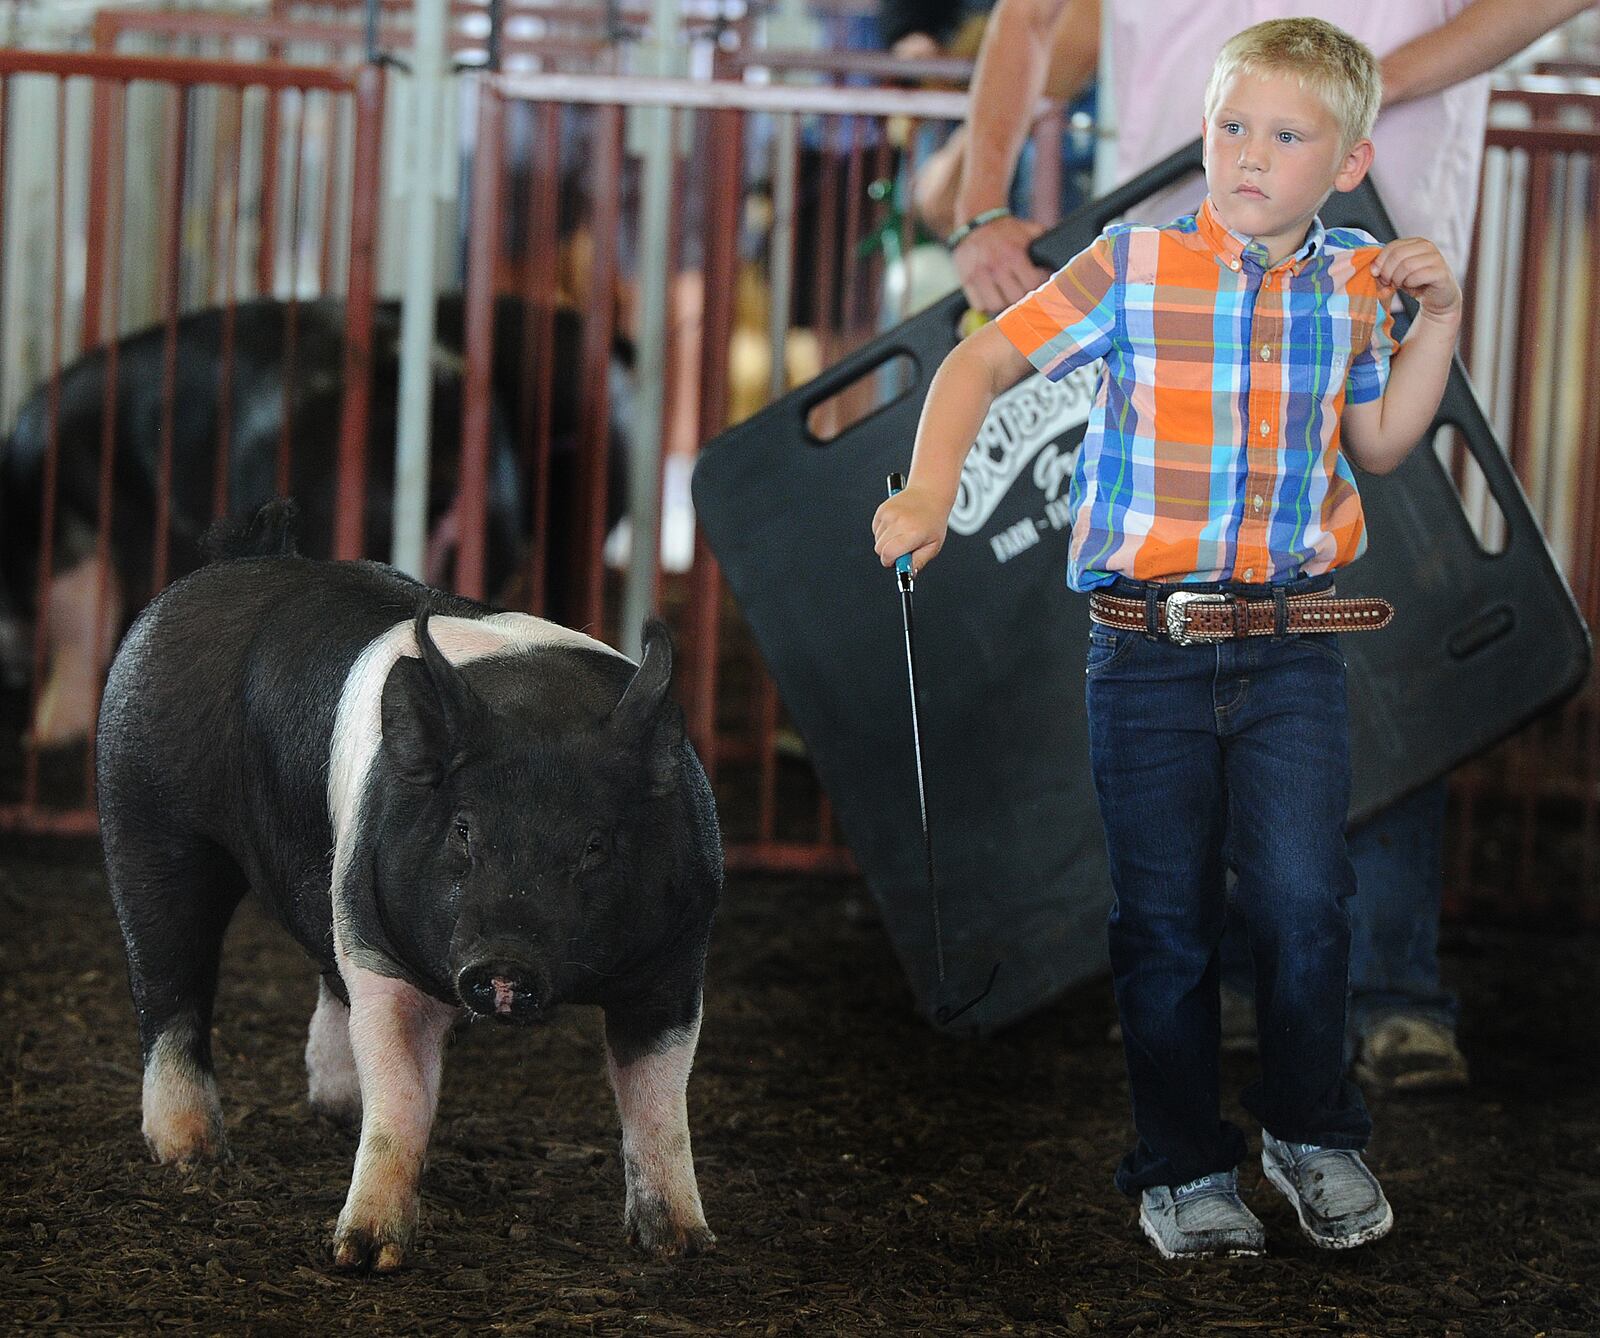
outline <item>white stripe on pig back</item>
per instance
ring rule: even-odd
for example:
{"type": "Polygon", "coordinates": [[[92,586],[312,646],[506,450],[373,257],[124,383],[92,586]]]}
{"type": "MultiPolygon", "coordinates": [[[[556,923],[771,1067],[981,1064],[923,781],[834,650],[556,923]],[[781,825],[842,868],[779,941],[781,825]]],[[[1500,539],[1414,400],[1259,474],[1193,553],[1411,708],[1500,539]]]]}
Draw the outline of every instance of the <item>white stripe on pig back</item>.
{"type": "MultiPolygon", "coordinates": [[[[342,888],[355,842],[353,838],[368,775],[381,739],[381,696],[390,671],[401,656],[419,657],[413,619],[407,618],[365,647],[347,675],[336,713],[330,751],[328,803],[334,839],[334,857],[331,889],[336,950],[342,960],[347,954],[342,888]]],[[[500,652],[554,646],[595,650],[626,659],[615,649],[580,632],[526,614],[502,613],[480,618],[431,616],[427,628],[443,656],[455,665],[500,652]]]]}

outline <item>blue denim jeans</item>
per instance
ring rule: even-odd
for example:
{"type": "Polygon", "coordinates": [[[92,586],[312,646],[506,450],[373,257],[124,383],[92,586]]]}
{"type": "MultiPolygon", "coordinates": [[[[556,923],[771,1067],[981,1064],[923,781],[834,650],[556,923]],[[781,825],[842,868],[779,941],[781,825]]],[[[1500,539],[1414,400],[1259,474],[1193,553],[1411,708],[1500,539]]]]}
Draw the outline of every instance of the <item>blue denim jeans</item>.
{"type": "Polygon", "coordinates": [[[1254,638],[1188,645],[1096,625],[1091,628],[1086,688],[1091,764],[1107,837],[1115,899],[1109,922],[1111,967],[1127,1062],[1137,1144],[1117,1168],[1117,1185],[1126,1193],[1236,1168],[1246,1154],[1243,1134],[1220,1115],[1219,1072],[1220,951],[1227,911],[1226,867],[1238,875],[1232,899],[1248,928],[1260,1025],[1261,1078],[1242,1095],[1246,1109],[1279,1139],[1353,1149],[1365,1147],[1371,1125],[1359,1091],[1343,1076],[1350,924],[1346,905],[1356,883],[1343,832],[1350,786],[1345,673],[1336,638],[1329,634],[1254,638]]]}
{"type": "MultiPolygon", "coordinates": [[[[1427,1018],[1454,1032],[1458,1013],[1457,998],[1440,983],[1438,940],[1442,891],[1443,835],[1447,797],[1446,781],[1440,780],[1402,799],[1348,832],[1348,845],[1356,876],[1356,894],[1351,903],[1350,999],[1346,1041],[1346,1059],[1352,1059],[1363,1036],[1384,1020],[1397,1015],[1427,1018]]],[[[1223,951],[1225,985],[1247,996],[1253,992],[1249,947],[1242,916],[1231,907],[1223,951]]]]}

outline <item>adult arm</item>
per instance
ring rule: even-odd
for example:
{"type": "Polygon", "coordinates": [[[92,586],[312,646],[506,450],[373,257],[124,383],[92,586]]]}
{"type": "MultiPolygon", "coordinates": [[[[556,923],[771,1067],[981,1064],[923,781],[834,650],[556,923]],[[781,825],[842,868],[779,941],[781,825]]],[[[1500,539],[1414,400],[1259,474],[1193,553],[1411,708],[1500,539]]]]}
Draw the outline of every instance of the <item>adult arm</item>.
{"type": "Polygon", "coordinates": [[[1590,7],[1595,0],[1475,0],[1451,20],[1401,46],[1381,61],[1385,106],[1396,105],[1437,92],[1492,69],[1546,33],[1590,7]]]}
{"type": "MultiPolygon", "coordinates": [[[[1034,107],[1048,85],[1052,96],[1069,97],[1085,84],[1095,68],[1099,50],[1100,0],[999,0],[986,28],[970,92],[965,159],[954,214],[957,224],[1004,203],[1034,107]]],[[[1027,220],[1003,218],[973,231],[956,248],[952,256],[970,304],[994,313],[1013,303],[1049,276],[1028,258],[1027,247],[1042,229],[1027,220]]]]}

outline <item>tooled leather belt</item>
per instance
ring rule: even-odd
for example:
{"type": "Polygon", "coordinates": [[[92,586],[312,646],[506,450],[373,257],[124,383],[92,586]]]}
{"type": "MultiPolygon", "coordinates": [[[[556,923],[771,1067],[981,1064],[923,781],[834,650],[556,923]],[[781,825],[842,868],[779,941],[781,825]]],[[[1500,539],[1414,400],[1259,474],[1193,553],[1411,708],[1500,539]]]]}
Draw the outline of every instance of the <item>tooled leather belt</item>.
{"type": "MultiPolygon", "coordinates": [[[[1393,605],[1379,597],[1337,598],[1329,591],[1287,596],[1283,626],[1278,625],[1277,602],[1272,597],[1250,598],[1215,592],[1176,592],[1157,603],[1157,634],[1179,645],[1259,636],[1377,630],[1387,625],[1394,616],[1393,605]]],[[[1090,614],[1092,621],[1112,628],[1148,632],[1146,601],[1095,592],[1090,595],[1090,614]]]]}

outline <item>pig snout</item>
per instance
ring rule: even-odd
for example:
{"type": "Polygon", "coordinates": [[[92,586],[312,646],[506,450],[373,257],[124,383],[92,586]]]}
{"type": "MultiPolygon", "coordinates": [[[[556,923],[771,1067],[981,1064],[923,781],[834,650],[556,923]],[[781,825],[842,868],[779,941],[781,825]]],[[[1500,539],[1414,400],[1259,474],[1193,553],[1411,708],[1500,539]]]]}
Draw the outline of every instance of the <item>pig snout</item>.
{"type": "Polygon", "coordinates": [[[480,958],[463,967],[456,976],[456,989],[463,1003],[475,1014],[509,1022],[530,1022],[542,1019],[550,1007],[552,992],[549,982],[538,968],[527,962],[503,953],[480,958]]]}

